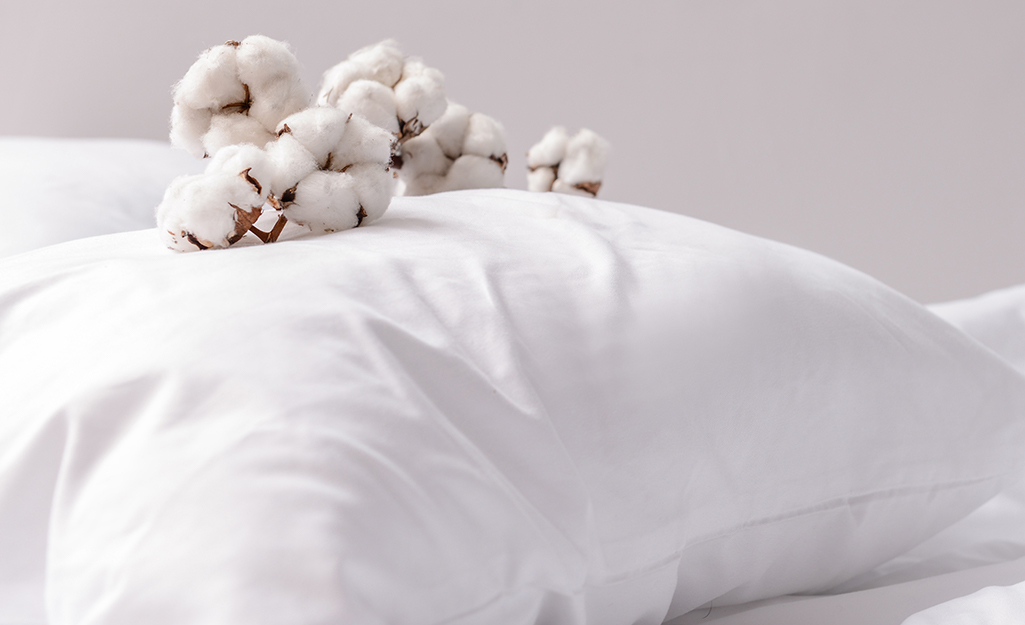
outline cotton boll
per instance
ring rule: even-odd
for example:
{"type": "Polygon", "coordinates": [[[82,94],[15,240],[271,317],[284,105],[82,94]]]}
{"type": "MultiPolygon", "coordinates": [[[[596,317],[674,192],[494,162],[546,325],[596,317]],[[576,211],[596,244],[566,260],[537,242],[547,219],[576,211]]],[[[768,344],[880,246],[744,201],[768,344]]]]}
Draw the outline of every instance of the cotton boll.
{"type": "Polygon", "coordinates": [[[554,181],[551,190],[553,192],[592,198],[596,197],[597,193],[597,187],[600,187],[600,182],[597,186],[585,185],[589,188],[594,190],[593,193],[579,186],[571,185],[560,178],[554,181]]]}
{"type": "Polygon", "coordinates": [[[402,152],[403,166],[401,170],[403,178],[409,179],[428,174],[445,175],[450,167],[453,159],[447,157],[431,132],[434,128],[433,124],[430,129],[419,136],[406,141],[402,146],[402,152]]]}
{"type": "Polygon", "coordinates": [[[211,159],[206,168],[206,173],[227,173],[241,176],[254,188],[262,203],[267,198],[276,168],[272,160],[266,151],[249,144],[225,146],[211,159]]]}
{"type": "Polygon", "coordinates": [[[316,102],[322,106],[336,106],[338,101],[344,94],[350,84],[358,80],[369,79],[369,71],[363,66],[345,60],[331,68],[324,74],[316,102]]]}
{"type": "Polygon", "coordinates": [[[498,122],[489,116],[479,113],[473,113],[469,118],[462,153],[488,157],[499,163],[504,170],[507,160],[504,130],[498,122]]]}
{"type": "Polygon", "coordinates": [[[418,59],[407,60],[403,68],[402,78],[394,87],[398,117],[404,125],[403,133],[415,135],[438,119],[445,112],[447,105],[444,88],[444,78],[440,71],[426,66],[418,59]]]}
{"type": "Polygon", "coordinates": [[[253,35],[243,40],[237,49],[238,78],[244,85],[248,85],[252,102],[249,108],[249,115],[259,121],[268,130],[273,129],[282,119],[309,106],[310,94],[302,83],[298,61],[285,43],[260,35],[253,35]]]}
{"type": "Polygon", "coordinates": [[[349,115],[343,111],[331,107],[315,106],[291,115],[280,122],[277,127],[277,134],[289,134],[311,153],[318,164],[322,169],[327,163],[328,155],[334,150],[341,140],[346,130],[346,125],[349,115]]]}
{"type": "Polygon", "coordinates": [[[392,146],[395,139],[393,134],[375,125],[358,115],[351,115],[345,125],[344,133],[332,153],[330,168],[336,171],[340,171],[347,166],[358,163],[378,163],[386,166],[391,160],[392,146]]]}
{"type": "Polygon", "coordinates": [[[203,158],[205,151],[202,138],[208,131],[210,127],[212,112],[207,109],[193,109],[184,105],[176,104],[172,109],[171,119],[170,140],[171,144],[179,148],[184,149],[197,158],[203,158]]]}
{"type": "Polygon", "coordinates": [[[532,147],[527,156],[528,164],[528,189],[535,191],[550,191],[595,197],[600,188],[610,147],[607,141],[589,129],[582,129],[570,139],[562,126],[551,129],[539,143],[532,147]]]}
{"type": "Polygon", "coordinates": [[[260,214],[261,198],[242,177],[222,172],[216,172],[178,178],[169,185],[162,202],[157,208],[157,223],[165,242],[169,248],[181,251],[189,251],[227,247],[241,238],[260,214]]]}
{"type": "Polygon", "coordinates": [[[403,178],[404,188],[401,195],[408,196],[422,196],[437,193],[445,190],[446,178],[444,175],[432,174],[425,174],[415,177],[403,178]]]}
{"type": "Polygon", "coordinates": [[[403,67],[403,54],[398,44],[395,40],[388,39],[356,51],[350,55],[349,60],[363,68],[366,72],[366,78],[387,86],[392,87],[400,80],[403,67]]]}
{"type": "Polygon", "coordinates": [[[213,115],[211,119],[210,128],[202,137],[202,142],[206,155],[213,156],[224,146],[246,143],[261,147],[274,140],[274,135],[255,119],[246,115],[236,113],[227,115],[213,115]]]}
{"type": "Polygon", "coordinates": [[[356,188],[357,182],[352,174],[326,171],[315,171],[305,178],[297,185],[294,200],[282,211],[288,219],[309,228],[314,232],[323,233],[345,230],[356,226],[359,220],[360,200],[356,188]]]}
{"type": "Polygon", "coordinates": [[[360,204],[363,209],[363,215],[358,225],[365,225],[381,217],[387,209],[394,194],[394,179],[389,169],[378,164],[372,163],[354,165],[346,172],[353,177],[354,185],[360,204]]]}
{"type": "Polygon", "coordinates": [[[504,188],[504,171],[500,164],[490,158],[468,154],[460,157],[454,161],[446,176],[443,187],[445,191],[467,189],[494,188],[504,188]]]}
{"type": "Polygon", "coordinates": [[[273,175],[270,186],[270,193],[280,200],[287,202],[292,198],[287,192],[296,187],[298,183],[313,172],[319,169],[319,164],[313,155],[297,140],[290,134],[284,133],[275,141],[267,145],[266,151],[273,165],[273,175]]]}
{"type": "Polygon", "coordinates": [[[166,226],[177,219],[177,215],[184,210],[181,205],[185,203],[185,196],[188,189],[197,180],[203,178],[204,174],[178,176],[168,185],[161,202],[155,209],[156,223],[161,230],[166,230],[166,226]]]}
{"type": "Polygon", "coordinates": [[[229,104],[242,101],[245,96],[243,85],[239,80],[235,46],[230,43],[213,47],[203,52],[181,80],[175,85],[173,93],[174,102],[195,109],[206,109],[217,110],[229,104]]]}
{"type": "Polygon", "coordinates": [[[394,40],[388,40],[363,48],[351,54],[349,58],[329,69],[323,76],[317,100],[321,105],[335,106],[352,83],[358,80],[372,80],[390,88],[400,79],[403,65],[403,54],[394,40]]]}
{"type": "Polygon", "coordinates": [[[558,179],[569,185],[574,186],[584,183],[601,183],[610,147],[607,141],[594,132],[588,129],[581,129],[567,144],[565,157],[559,166],[558,179]]]}
{"type": "Polygon", "coordinates": [[[300,79],[298,63],[285,44],[257,34],[240,42],[229,42],[205,51],[175,86],[171,125],[171,141],[197,156],[212,155],[223,146],[249,142],[260,147],[274,138],[271,132],[282,118],[307,106],[310,98],[300,79]]]}
{"type": "Polygon", "coordinates": [[[391,88],[373,80],[362,79],[353,81],[334,105],[343,111],[360,115],[372,123],[396,135],[399,131],[394,92],[391,88]]]}
{"type": "Polygon", "coordinates": [[[421,195],[449,190],[503,187],[506,163],[504,132],[500,124],[486,115],[470,112],[463,106],[450,102],[444,115],[433,123],[417,137],[411,138],[402,143],[403,166],[401,170],[402,179],[405,184],[404,195],[421,195]]]}
{"type": "Polygon", "coordinates": [[[565,128],[557,125],[547,132],[542,140],[530,148],[527,154],[527,166],[532,169],[543,166],[552,167],[556,166],[565,158],[567,145],[569,141],[569,137],[565,128]]]}
{"type": "Polygon", "coordinates": [[[554,169],[550,167],[543,167],[543,166],[527,172],[527,187],[529,191],[540,192],[545,192],[552,191],[553,184],[556,179],[556,174],[554,169]]]}
{"type": "Polygon", "coordinates": [[[441,117],[433,122],[424,132],[436,141],[446,156],[454,161],[462,152],[471,113],[466,107],[453,102],[449,102],[445,112],[441,117]]]}

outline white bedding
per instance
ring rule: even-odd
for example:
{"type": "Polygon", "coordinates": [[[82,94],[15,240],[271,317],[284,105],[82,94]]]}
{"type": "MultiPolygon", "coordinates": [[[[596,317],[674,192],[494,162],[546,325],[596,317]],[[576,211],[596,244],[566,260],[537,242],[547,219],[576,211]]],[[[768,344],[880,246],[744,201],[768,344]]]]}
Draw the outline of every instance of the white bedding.
{"type": "MultiPolygon", "coordinates": [[[[907,625],[994,625],[1025,622],[1025,520],[1025,476],[1020,477],[972,514],[898,557],[835,588],[828,595],[775,598],[739,606],[709,607],[694,611],[671,623],[677,625],[712,623],[719,625],[740,625],[783,622],[793,625],[884,623],[903,623],[907,625]]],[[[984,345],[1025,373],[1025,285],[987,293],[975,298],[929,306],[931,310],[984,345]]]]}
{"type": "MultiPolygon", "coordinates": [[[[921,306],[860,273],[814,254],[669,213],[564,196],[495,190],[398,199],[380,223],[348,232],[186,255],[163,250],[153,229],[86,238],[0,258],[0,623],[192,624],[348,622],[654,624],[706,605],[722,606],[796,593],[853,590],[857,593],[746,608],[749,614],[892,593],[899,585],[1022,556],[1011,519],[1025,436],[1025,382],[999,337],[980,343],[921,306]],[[990,539],[1004,526],[1010,543],[990,539]]],[[[1014,328],[1010,308],[975,303],[935,309],[980,338],[998,319],[1014,328]]],[[[141,214],[145,193],[124,205],[141,214]]]]}
{"type": "Polygon", "coordinates": [[[154,209],[168,184],[175,176],[202,171],[203,165],[181,150],[172,149],[166,142],[128,139],[98,139],[94,140],[46,139],[31,137],[0,137],[0,187],[5,191],[0,207],[4,220],[0,233],[0,257],[83,237],[148,228],[155,226],[154,209]]]}

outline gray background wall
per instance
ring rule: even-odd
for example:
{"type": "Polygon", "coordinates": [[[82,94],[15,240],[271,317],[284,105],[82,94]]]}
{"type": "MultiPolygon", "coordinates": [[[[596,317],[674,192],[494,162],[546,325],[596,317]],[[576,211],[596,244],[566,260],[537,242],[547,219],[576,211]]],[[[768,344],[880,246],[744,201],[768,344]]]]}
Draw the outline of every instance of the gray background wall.
{"type": "Polygon", "coordinates": [[[838,0],[639,2],[351,2],[251,0],[219,3],[191,0],[156,3],[123,0],[0,2],[0,135],[166,137],[171,87],[205,47],[258,32],[290,42],[313,90],[322,72],[357,48],[389,36],[446,73],[449,97],[503,121],[511,150],[507,186],[524,188],[523,153],[553,124],[591,127],[611,140],[614,151],[601,197],[679,212],[815,250],[862,269],[923,302],[959,297],[1025,281],[1025,3],[1016,1],[838,0]]]}

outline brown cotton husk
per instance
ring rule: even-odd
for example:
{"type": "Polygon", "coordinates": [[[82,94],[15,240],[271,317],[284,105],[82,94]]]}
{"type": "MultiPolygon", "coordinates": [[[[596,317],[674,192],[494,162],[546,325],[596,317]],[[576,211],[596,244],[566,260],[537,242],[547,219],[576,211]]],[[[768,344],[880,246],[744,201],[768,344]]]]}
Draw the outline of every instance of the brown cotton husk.
{"type": "Polygon", "coordinates": [[[508,156],[505,152],[500,156],[490,156],[489,158],[494,161],[500,165],[503,173],[506,171],[508,163],[508,156]]]}
{"type": "Polygon", "coordinates": [[[598,182],[584,182],[573,185],[573,187],[591,195],[596,196],[602,184],[599,180],[598,182]]]}
{"type": "Polygon", "coordinates": [[[247,211],[233,204],[229,204],[235,211],[235,228],[232,234],[228,239],[229,245],[234,244],[244,236],[246,232],[253,230],[253,226],[262,214],[262,207],[253,207],[247,211]]]}

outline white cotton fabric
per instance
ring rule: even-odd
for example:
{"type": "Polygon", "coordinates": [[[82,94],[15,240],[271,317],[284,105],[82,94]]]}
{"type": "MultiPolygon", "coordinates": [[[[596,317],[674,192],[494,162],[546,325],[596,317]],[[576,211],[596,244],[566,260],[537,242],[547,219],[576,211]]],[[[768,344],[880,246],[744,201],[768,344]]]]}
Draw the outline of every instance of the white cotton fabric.
{"type": "MultiPolygon", "coordinates": [[[[719,624],[726,625],[751,625],[759,623],[820,624],[900,623],[914,613],[925,611],[914,623],[960,624],[965,623],[1015,623],[1025,612],[1016,607],[1025,595],[1025,583],[1014,585],[1025,577],[1025,477],[1021,476],[992,499],[960,521],[898,557],[831,590],[829,595],[780,598],[739,606],[700,608],[671,623],[675,625],[719,624]],[[986,592],[975,592],[986,586],[986,592]]],[[[929,309],[987,347],[1025,374],[1025,284],[962,300],[931,305],[929,309]]]]}
{"type": "MultiPolygon", "coordinates": [[[[1025,474],[1019,480],[970,516],[888,566],[882,581],[903,577],[943,573],[950,569],[984,565],[1025,557],[1025,474]]],[[[930,306],[934,312],[967,333],[1021,371],[1025,373],[1025,284],[995,291],[973,298],[930,306]]],[[[905,625],[1004,625],[1025,622],[1025,581],[1017,585],[988,587],[972,594],[945,602],[916,614],[905,621],[905,625]]]]}
{"type": "MultiPolygon", "coordinates": [[[[933,577],[971,568],[997,564],[1025,557],[1025,473],[1011,481],[1001,493],[962,520],[900,556],[838,587],[837,592],[858,591],[933,577]]],[[[991,350],[1025,375],[1025,284],[967,299],[930,305],[929,309],[991,350]]]]}
{"type": "Polygon", "coordinates": [[[73,239],[117,232],[154,228],[154,209],[159,203],[168,184],[178,176],[202,172],[204,166],[184,151],[172,148],[167,142],[127,139],[58,139],[23,137],[2,137],[0,142],[0,215],[4,226],[0,230],[0,257],[6,256],[73,239]]]}
{"type": "Polygon", "coordinates": [[[1025,582],[1009,587],[988,587],[967,596],[955,599],[919,612],[906,619],[902,625],[1020,625],[1025,622],[1025,582]]]}
{"type": "Polygon", "coordinates": [[[111,625],[353,623],[656,624],[714,600],[715,605],[828,588],[890,559],[985,502],[1018,467],[1025,436],[1025,380],[1002,359],[914,302],[856,271],[821,256],[673,214],[570,196],[491,190],[398,199],[374,227],[251,247],[180,256],[163,249],[154,230],[79,241],[0,261],[0,390],[9,416],[0,423],[0,621],[111,625]]]}

